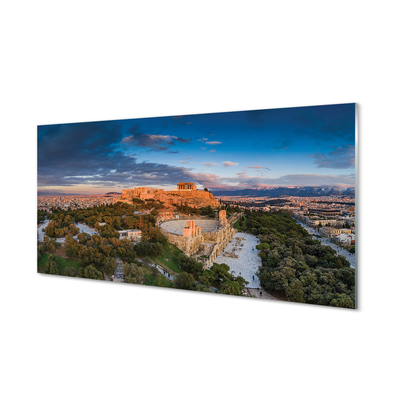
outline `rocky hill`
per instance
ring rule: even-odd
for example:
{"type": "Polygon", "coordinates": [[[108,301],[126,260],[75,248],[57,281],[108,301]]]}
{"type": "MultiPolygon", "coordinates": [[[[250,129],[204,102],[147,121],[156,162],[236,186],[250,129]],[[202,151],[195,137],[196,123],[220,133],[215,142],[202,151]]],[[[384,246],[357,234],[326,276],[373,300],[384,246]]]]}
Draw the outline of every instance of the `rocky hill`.
{"type": "Polygon", "coordinates": [[[218,206],[218,202],[210,192],[198,191],[193,191],[189,192],[168,192],[158,193],[154,195],[155,199],[162,201],[167,204],[186,204],[192,207],[200,208],[210,206],[214,207],[218,206]]]}
{"type": "Polygon", "coordinates": [[[171,204],[186,204],[189,206],[198,208],[210,206],[214,207],[218,206],[218,201],[214,198],[213,194],[207,191],[197,190],[189,190],[185,191],[181,190],[169,191],[165,191],[161,189],[148,188],[142,187],[144,188],[128,189],[123,189],[121,197],[122,201],[128,201],[133,198],[138,198],[144,200],[153,199],[163,201],[166,205],[171,204]]]}

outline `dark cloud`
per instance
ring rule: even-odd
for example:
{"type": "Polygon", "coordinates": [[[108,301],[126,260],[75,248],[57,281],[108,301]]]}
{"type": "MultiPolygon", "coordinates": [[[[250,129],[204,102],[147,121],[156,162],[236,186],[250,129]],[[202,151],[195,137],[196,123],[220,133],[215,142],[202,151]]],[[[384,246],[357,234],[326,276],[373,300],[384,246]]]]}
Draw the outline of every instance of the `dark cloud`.
{"type": "Polygon", "coordinates": [[[170,135],[152,134],[146,134],[137,132],[132,135],[123,138],[121,142],[123,144],[129,146],[139,147],[149,149],[153,151],[164,151],[168,150],[170,146],[174,146],[178,143],[184,144],[186,143],[190,143],[191,139],[186,139],[175,136],[170,135]]]}
{"type": "Polygon", "coordinates": [[[322,153],[315,153],[308,156],[315,159],[314,163],[317,164],[318,168],[323,168],[344,169],[351,168],[355,166],[355,146],[349,144],[343,147],[339,147],[335,148],[326,155],[322,153]]]}
{"type": "MultiPolygon", "coordinates": [[[[113,122],[103,122],[99,123],[71,124],[38,127],[38,186],[72,186],[80,184],[102,187],[127,187],[151,185],[168,185],[187,179],[190,169],[151,162],[144,162],[138,163],[136,158],[132,155],[128,155],[121,151],[120,143],[123,138],[120,124],[113,122]]],[[[162,145],[156,141],[162,147],[167,147],[162,145]]]]}

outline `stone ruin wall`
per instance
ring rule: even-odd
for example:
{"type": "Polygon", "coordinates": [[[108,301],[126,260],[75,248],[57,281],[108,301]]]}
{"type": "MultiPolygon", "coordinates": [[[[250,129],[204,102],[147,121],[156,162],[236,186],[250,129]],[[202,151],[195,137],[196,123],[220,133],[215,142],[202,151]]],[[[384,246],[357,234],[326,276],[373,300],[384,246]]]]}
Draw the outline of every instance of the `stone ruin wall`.
{"type": "Polygon", "coordinates": [[[156,189],[148,187],[137,187],[139,188],[127,189],[123,189],[122,192],[121,198],[124,199],[129,199],[135,197],[137,197],[141,199],[148,199],[153,198],[155,194],[158,194],[164,192],[164,189],[156,189]]]}
{"type": "Polygon", "coordinates": [[[188,256],[192,256],[194,254],[199,250],[200,246],[204,239],[202,234],[196,236],[190,237],[179,235],[162,230],[163,235],[167,238],[169,242],[173,244],[177,247],[188,256]]]}
{"type": "Polygon", "coordinates": [[[176,246],[188,256],[193,256],[201,250],[202,244],[204,242],[213,242],[212,249],[208,256],[207,260],[202,260],[205,269],[209,268],[217,257],[222,254],[223,250],[237,231],[233,226],[234,221],[236,220],[237,216],[233,216],[227,220],[222,220],[217,230],[211,232],[201,233],[189,222],[187,227],[188,231],[186,236],[175,234],[162,230],[162,233],[167,237],[168,241],[176,246]]]}
{"type": "Polygon", "coordinates": [[[209,256],[208,260],[204,264],[204,269],[210,268],[213,264],[215,260],[218,256],[222,254],[223,250],[232,238],[237,231],[231,224],[227,224],[226,226],[221,228],[215,232],[210,233],[217,233],[216,242],[209,256]]]}
{"type": "Polygon", "coordinates": [[[193,197],[203,199],[208,199],[215,200],[214,196],[210,192],[199,190],[192,190],[188,191],[166,191],[163,193],[167,194],[178,195],[185,198],[189,198],[193,197]]]}

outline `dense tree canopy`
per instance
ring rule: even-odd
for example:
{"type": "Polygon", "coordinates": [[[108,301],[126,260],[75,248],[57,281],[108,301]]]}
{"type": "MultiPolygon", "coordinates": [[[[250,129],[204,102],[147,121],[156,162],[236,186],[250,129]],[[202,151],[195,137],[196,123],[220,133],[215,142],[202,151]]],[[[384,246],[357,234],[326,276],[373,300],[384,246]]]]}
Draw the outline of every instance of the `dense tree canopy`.
{"type": "Polygon", "coordinates": [[[143,284],[145,275],[143,269],[136,264],[134,263],[123,263],[122,272],[123,270],[124,278],[124,282],[128,283],[137,284],[143,284]]]}
{"type": "Polygon", "coordinates": [[[56,256],[54,255],[50,255],[48,258],[48,260],[39,271],[39,272],[47,274],[59,275],[59,270],[56,256]]]}
{"type": "Polygon", "coordinates": [[[174,281],[174,287],[178,289],[193,290],[195,281],[193,275],[190,274],[186,272],[181,272],[183,273],[178,274],[174,281]]]}
{"type": "MultiPolygon", "coordinates": [[[[71,224],[79,222],[84,223],[93,228],[97,229],[102,236],[107,237],[118,237],[117,230],[122,229],[142,229],[145,224],[151,223],[154,225],[156,220],[153,214],[149,214],[139,215],[134,213],[140,210],[146,210],[163,207],[163,203],[156,201],[145,202],[139,199],[134,200],[138,200],[139,204],[129,204],[120,202],[110,205],[100,205],[84,209],[68,210],[55,209],[51,214],[47,214],[47,217],[58,224],[60,228],[68,227],[71,224]]],[[[37,213],[39,217],[43,218],[42,214],[37,213]]]]}
{"type": "Polygon", "coordinates": [[[331,247],[322,245],[318,240],[314,240],[290,215],[281,212],[267,213],[258,211],[256,212],[246,212],[246,217],[243,224],[247,232],[257,235],[261,243],[257,246],[262,262],[262,267],[257,274],[263,287],[271,291],[275,291],[286,297],[288,301],[300,302],[341,307],[355,308],[355,272],[345,257],[338,255],[331,247]]]}
{"type": "Polygon", "coordinates": [[[103,237],[99,235],[93,235],[91,236],[85,233],[80,233],[78,236],[78,240],[74,240],[71,235],[66,236],[66,256],[79,259],[83,267],[91,265],[97,270],[103,272],[109,277],[114,274],[116,266],[115,258],[119,257],[127,262],[132,262],[135,260],[136,254],[133,243],[126,239],[121,240],[113,237],[109,238],[103,237]]]}
{"type": "Polygon", "coordinates": [[[47,236],[55,238],[63,237],[69,234],[76,235],[80,231],[78,227],[73,223],[73,220],[68,214],[57,219],[50,221],[44,230],[47,236]]]}
{"type": "Polygon", "coordinates": [[[218,293],[239,295],[242,294],[244,285],[248,283],[241,277],[235,277],[230,273],[230,269],[228,265],[223,263],[223,264],[214,263],[209,269],[203,270],[203,264],[190,257],[189,257],[182,253],[180,254],[178,259],[179,267],[182,271],[177,282],[175,282],[175,287],[182,286],[186,286],[182,288],[199,291],[211,292],[211,287],[219,288],[218,293]],[[186,282],[194,282],[186,285],[181,283],[181,281],[186,282]]]}
{"type": "Polygon", "coordinates": [[[89,266],[83,267],[81,268],[79,272],[80,272],[80,277],[88,279],[102,280],[103,278],[103,274],[92,265],[87,265],[89,266]]]}

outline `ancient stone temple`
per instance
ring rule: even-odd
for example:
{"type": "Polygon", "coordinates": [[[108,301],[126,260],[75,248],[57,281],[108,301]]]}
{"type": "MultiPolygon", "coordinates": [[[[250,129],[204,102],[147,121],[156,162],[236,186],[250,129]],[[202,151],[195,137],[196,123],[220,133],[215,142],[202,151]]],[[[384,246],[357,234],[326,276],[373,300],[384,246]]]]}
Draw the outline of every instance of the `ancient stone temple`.
{"type": "Polygon", "coordinates": [[[178,190],[179,191],[188,191],[197,190],[197,188],[195,184],[190,182],[182,182],[177,184],[178,190]]]}

